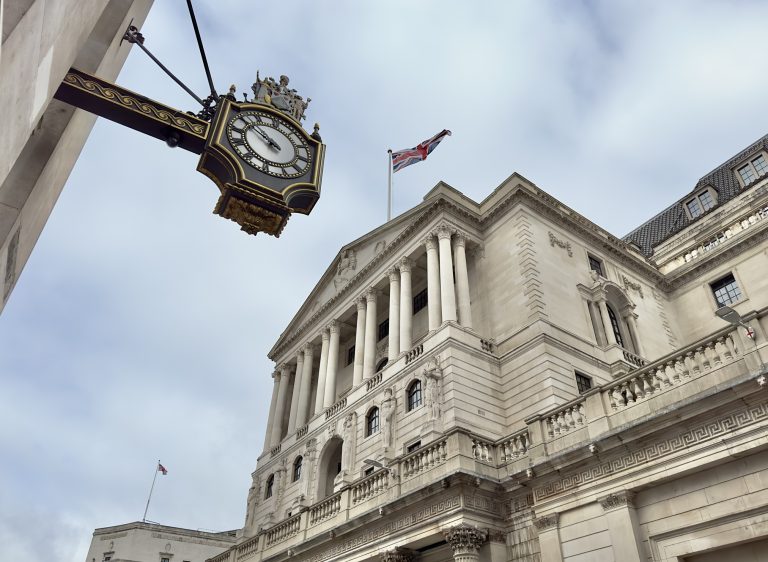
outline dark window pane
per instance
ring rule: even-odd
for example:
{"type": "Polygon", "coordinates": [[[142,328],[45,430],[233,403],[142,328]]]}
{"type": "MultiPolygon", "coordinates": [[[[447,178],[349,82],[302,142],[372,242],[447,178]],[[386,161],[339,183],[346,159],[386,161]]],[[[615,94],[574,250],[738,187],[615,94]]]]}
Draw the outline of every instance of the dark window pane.
{"type": "Polygon", "coordinates": [[[598,259],[590,255],[588,257],[590,270],[597,272],[599,275],[604,277],[603,267],[602,266],[602,262],[598,259]]]}
{"type": "Polygon", "coordinates": [[[368,414],[366,418],[366,436],[369,436],[379,431],[379,408],[373,408],[368,414]]]}
{"type": "Polygon", "coordinates": [[[418,441],[414,443],[413,443],[407,447],[407,453],[409,453],[413,452],[417,450],[421,447],[421,443],[422,442],[418,441]]]}
{"type": "Polygon", "coordinates": [[[419,380],[415,380],[408,389],[407,394],[408,411],[412,410],[422,404],[422,392],[421,383],[419,380]]]}
{"type": "Polygon", "coordinates": [[[355,346],[353,345],[348,349],[347,354],[347,360],[346,364],[348,365],[353,363],[354,359],[355,351],[355,346]]]}
{"type": "Polygon", "coordinates": [[[616,341],[621,347],[624,347],[624,344],[620,329],[618,320],[616,315],[611,306],[607,305],[607,309],[609,318],[616,341]]]}
{"type": "Polygon", "coordinates": [[[579,393],[583,393],[592,388],[592,382],[591,378],[580,373],[576,373],[575,378],[576,376],[577,388],[579,393]]]}
{"type": "Polygon", "coordinates": [[[378,341],[379,341],[388,336],[389,332],[389,319],[385,319],[378,327],[378,341]]]}
{"type": "Polygon", "coordinates": [[[690,214],[694,219],[702,214],[702,210],[697,199],[693,199],[687,203],[687,206],[690,214]]]}
{"type": "Polygon", "coordinates": [[[302,467],[303,461],[303,457],[297,457],[294,463],[293,476],[293,480],[294,482],[299,480],[301,476],[302,467]]]}
{"type": "Polygon", "coordinates": [[[758,176],[762,176],[768,173],[768,163],[762,154],[755,159],[751,161],[758,176]]]}
{"type": "Polygon", "coordinates": [[[711,287],[716,301],[719,307],[725,306],[739,301],[741,297],[741,293],[739,288],[733,275],[730,274],[725,277],[712,284],[711,287]]]}
{"type": "Polygon", "coordinates": [[[428,302],[428,292],[426,288],[413,297],[413,314],[415,314],[427,306],[428,302]]]}
{"type": "Polygon", "coordinates": [[[698,196],[698,198],[704,211],[711,209],[715,203],[709,191],[705,191],[698,196]]]}
{"type": "Polygon", "coordinates": [[[756,177],[751,166],[747,165],[739,169],[738,171],[741,176],[742,180],[745,185],[749,184],[756,177]]]}

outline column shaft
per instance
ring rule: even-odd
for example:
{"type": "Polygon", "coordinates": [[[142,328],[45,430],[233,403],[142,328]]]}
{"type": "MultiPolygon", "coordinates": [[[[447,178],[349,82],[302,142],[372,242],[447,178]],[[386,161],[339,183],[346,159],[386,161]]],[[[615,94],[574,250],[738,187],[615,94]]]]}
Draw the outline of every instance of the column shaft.
{"type": "Polygon", "coordinates": [[[456,276],[456,287],[458,295],[458,302],[459,322],[463,327],[471,328],[472,324],[468,274],[465,249],[466,241],[465,237],[461,234],[457,234],[454,241],[454,245],[456,276]]]}
{"type": "Polygon", "coordinates": [[[401,300],[400,274],[396,268],[393,268],[388,271],[390,283],[389,304],[389,324],[388,347],[388,358],[391,363],[396,360],[400,352],[400,336],[401,310],[400,306],[401,300]]]}
{"type": "Polygon", "coordinates": [[[644,347],[639,337],[636,320],[633,313],[629,312],[625,317],[625,319],[630,333],[630,337],[635,345],[635,351],[640,357],[645,357],[644,347]]]}
{"type": "Polygon", "coordinates": [[[374,374],[375,368],[375,351],[378,332],[377,315],[377,297],[374,289],[370,289],[366,295],[366,314],[365,341],[363,363],[363,380],[368,379],[374,374]]]}
{"type": "Polygon", "coordinates": [[[403,258],[400,263],[400,349],[403,353],[409,351],[412,346],[412,330],[413,304],[411,274],[411,261],[407,258],[403,258]]]}
{"type": "Polygon", "coordinates": [[[289,435],[295,431],[296,426],[300,392],[301,388],[301,383],[302,371],[297,363],[293,377],[293,387],[290,407],[287,433],[289,435]]]}
{"type": "Polygon", "coordinates": [[[271,448],[271,433],[274,420],[274,416],[278,394],[279,386],[279,377],[274,373],[272,374],[273,382],[273,388],[265,434],[264,449],[271,448]]]}
{"type": "Polygon", "coordinates": [[[339,358],[339,338],[340,338],[338,321],[333,320],[329,326],[330,337],[327,364],[326,379],[323,405],[326,409],[334,404],[336,396],[336,380],[339,358]]]}
{"type": "Polygon", "coordinates": [[[321,337],[322,339],[321,352],[319,364],[318,380],[316,396],[314,408],[314,413],[316,414],[323,410],[323,408],[325,393],[328,360],[329,342],[329,334],[327,328],[322,331],[321,337]]]}
{"type": "Polygon", "coordinates": [[[360,298],[356,301],[357,309],[356,329],[355,338],[354,365],[353,370],[353,388],[358,386],[363,381],[364,353],[364,342],[366,318],[366,304],[364,298],[360,298]]]}
{"type": "Polygon", "coordinates": [[[606,345],[619,344],[616,340],[610,320],[607,307],[606,301],[602,298],[598,303],[606,340],[606,345]]]}
{"type": "Polygon", "coordinates": [[[451,242],[451,231],[446,228],[438,229],[440,272],[441,307],[443,322],[457,320],[456,311],[456,300],[453,276],[453,264],[451,242]]]}
{"type": "Polygon", "coordinates": [[[301,428],[305,425],[310,417],[309,412],[309,407],[311,388],[314,349],[311,344],[306,344],[300,354],[300,357],[303,353],[302,368],[301,387],[297,417],[297,427],[301,428]]]}
{"type": "Polygon", "coordinates": [[[283,419],[287,400],[289,379],[287,371],[283,370],[279,375],[280,381],[278,393],[278,397],[274,414],[274,418],[272,426],[272,431],[271,446],[273,447],[281,442],[283,434],[283,419]]]}
{"type": "Polygon", "coordinates": [[[429,330],[435,330],[442,324],[439,262],[437,244],[434,236],[430,235],[425,241],[427,252],[427,273],[428,295],[428,316],[429,320],[428,325],[429,330]]]}

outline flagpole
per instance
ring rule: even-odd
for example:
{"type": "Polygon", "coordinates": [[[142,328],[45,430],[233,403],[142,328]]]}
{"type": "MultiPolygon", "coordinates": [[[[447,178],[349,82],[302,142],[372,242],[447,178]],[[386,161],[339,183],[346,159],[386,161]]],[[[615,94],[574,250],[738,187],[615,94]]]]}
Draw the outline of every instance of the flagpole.
{"type": "Polygon", "coordinates": [[[154,474],[151,487],[146,505],[144,514],[141,522],[146,522],[146,517],[156,479],[160,464],[161,464],[159,459],[158,463],[155,467],[154,474]]]}
{"type": "Polygon", "coordinates": [[[388,151],[388,203],[387,218],[387,222],[391,220],[392,208],[392,151],[390,148],[388,151]]]}

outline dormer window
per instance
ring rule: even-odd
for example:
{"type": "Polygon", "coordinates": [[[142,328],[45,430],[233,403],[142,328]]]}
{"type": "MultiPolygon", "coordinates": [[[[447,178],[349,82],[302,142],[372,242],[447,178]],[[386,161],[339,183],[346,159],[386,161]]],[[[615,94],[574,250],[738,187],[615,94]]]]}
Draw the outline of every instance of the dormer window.
{"type": "Polygon", "coordinates": [[[707,211],[715,206],[717,202],[716,198],[716,194],[712,188],[708,188],[699,193],[693,198],[686,201],[685,206],[690,219],[694,219],[702,215],[707,211]]]}
{"type": "Polygon", "coordinates": [[[742,187],[746,187],[758,179],[768,174],[768,155],[764,152],[763,152],[737,168],[737,176],[742,187]]]}

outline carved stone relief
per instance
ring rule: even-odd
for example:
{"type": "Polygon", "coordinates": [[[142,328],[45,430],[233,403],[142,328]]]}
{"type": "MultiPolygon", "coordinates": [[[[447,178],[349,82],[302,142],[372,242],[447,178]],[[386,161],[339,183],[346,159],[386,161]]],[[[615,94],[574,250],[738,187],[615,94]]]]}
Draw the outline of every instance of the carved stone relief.
{"type": "Polygon", "coordinates": [[[336,275],[334,279],[334,286],[336,290],[338,290],[348,283],[353,276],[356,269],[357,263],[356,252],[352,249],[346,249],[342,254],[337,267],[336,275]]]}

